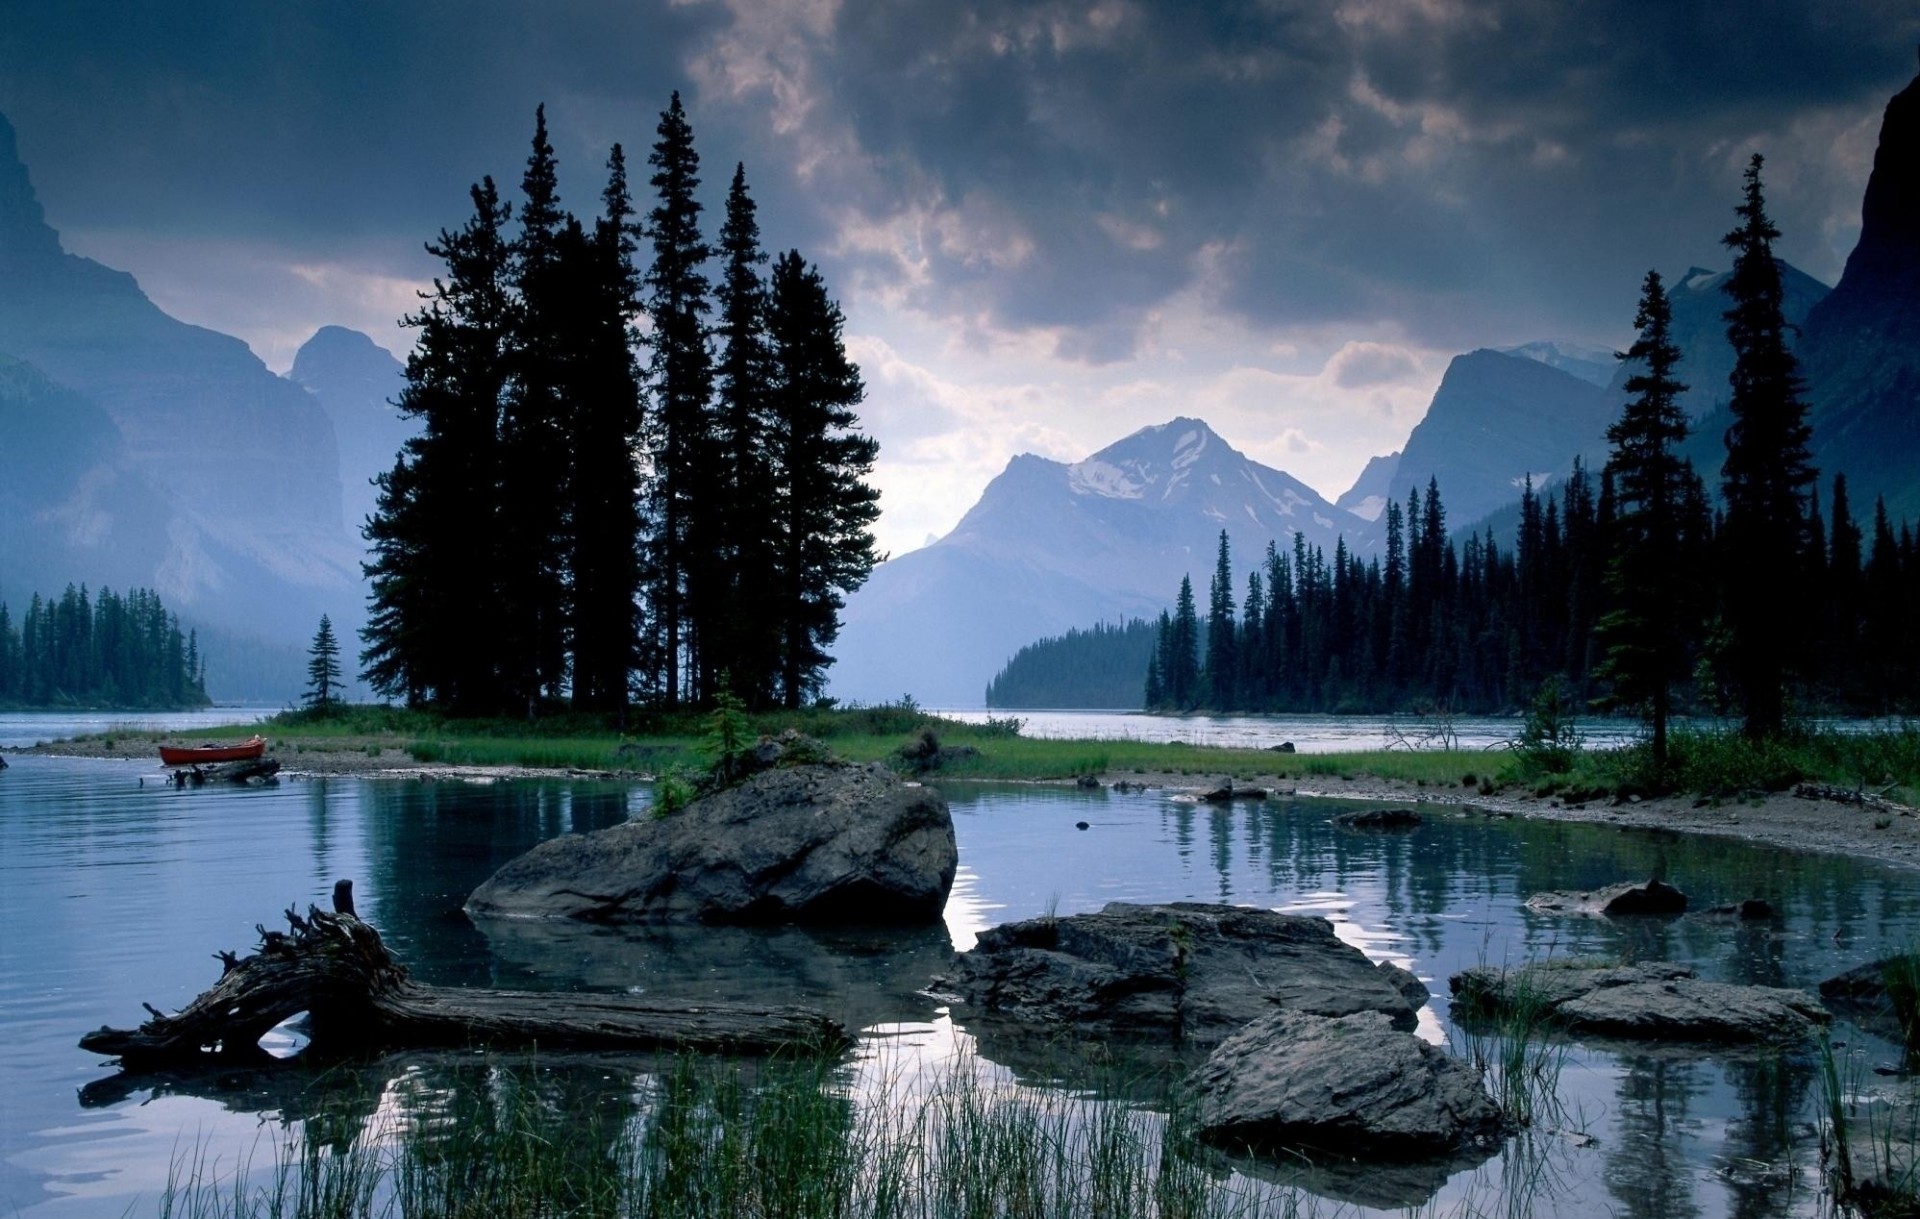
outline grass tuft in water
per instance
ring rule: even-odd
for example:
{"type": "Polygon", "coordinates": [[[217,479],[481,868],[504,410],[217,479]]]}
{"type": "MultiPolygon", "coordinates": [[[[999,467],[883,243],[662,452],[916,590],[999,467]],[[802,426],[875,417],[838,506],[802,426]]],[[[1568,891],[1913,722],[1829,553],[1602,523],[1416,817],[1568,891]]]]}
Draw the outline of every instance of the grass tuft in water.
{"type": "Polygon", "coordinates": [[[320,1121],[278,1145],[276,1169],[262,1182],[241,1168],[224,1173],[199,1150],[177,1161],[156,1212],[167,1219],[581,1219],[764,1217],[770,1219],[1300,1219],[1320,1209],[1312,1196],[1230,1175],[1201,1143],[1190,1109],[1171,1090],[1157,1109],[1002,1082],[964,1056],[940,1076],[907,1084],[885,1080],[856,1092],[844,1068],[827,1059],[742,1063],[683,1058],[656,1076],[642,1076],[619,1111],[586,1121],[542,1090],[534,1072],[495,1067],[477,1091],[450,1091],[397,1080],[393,1090],[404,1102],[384,1107],[343,1140],[339,1123],[320,1121]]]}

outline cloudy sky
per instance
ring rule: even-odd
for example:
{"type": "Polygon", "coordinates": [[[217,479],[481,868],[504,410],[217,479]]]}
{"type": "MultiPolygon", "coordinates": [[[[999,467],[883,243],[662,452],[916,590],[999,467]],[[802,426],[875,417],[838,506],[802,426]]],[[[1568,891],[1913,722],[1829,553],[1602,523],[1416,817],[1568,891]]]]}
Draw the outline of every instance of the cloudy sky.
{"type": "Polygon", "coordinates": [[[733,163],[744,160],[770,247],[795,247],[821,264],[849,319],[848,336],[870,386],[864,419],[882,446],[883,544],[898,553],[948,529],[1014,452],[1074,460],[1136,428],[1180,414],[1200,414],[1238,446],[1336,496],[1371,455],[1400,446],[1455,352],[1549,337],[1623,346],[1643,271],[1719,265],[1744,160],[1761,150],[1785,257],[1831,283],[1852,245],[1882,106],[1915,72],[1920,14],[1909,1],[1250,0],[1240,3],[899,0],[198,0],[0,0],[0,102],[67,248],[130,271],[175,315],[243,337],[277,370],[319,324],[350,324],[403,353],[408,335],[394,324],[435,268],[422,243],[464,218],[467,185],[486,173],[517,187],[536,104],[546,103],[569,201],[591,211],[612,142],[643,158],[671,90],[685,98],[715,212],[733,163]]]}

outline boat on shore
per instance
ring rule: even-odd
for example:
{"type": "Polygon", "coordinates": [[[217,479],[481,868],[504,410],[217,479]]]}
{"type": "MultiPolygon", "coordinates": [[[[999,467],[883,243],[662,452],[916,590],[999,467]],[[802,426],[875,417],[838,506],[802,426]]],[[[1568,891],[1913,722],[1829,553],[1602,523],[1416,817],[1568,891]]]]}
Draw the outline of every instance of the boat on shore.
{"type": "Polygon", "coordinates": [[[162,764],[168,766],[192,766],[259,759],[263,756],[267,743],[264,737],[256,735],[244,742],[230,745],[212,744],[186,747],[161,745],[159,751],[162,764]]]}

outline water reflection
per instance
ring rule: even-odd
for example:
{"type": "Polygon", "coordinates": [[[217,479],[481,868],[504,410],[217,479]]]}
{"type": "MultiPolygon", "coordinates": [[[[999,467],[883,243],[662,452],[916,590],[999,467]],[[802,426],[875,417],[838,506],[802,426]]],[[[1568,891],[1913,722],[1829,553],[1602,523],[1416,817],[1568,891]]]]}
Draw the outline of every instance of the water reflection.
{"type": "Polygon", "coordinates": [[[567,920],[488,919],[477,920],[496,963],[499,984],[524,988],[589,989],[758,1006],[798,1004],[816,1008],[855,1031],[890,1024],[928,1023],[940,1014],[940,1004],[925,993],[930,982],[950,961],[954,947],[945,925],[909,929],[708,927],[680,925],[602,926],[567,920]]]}
{"type": "MultiPolygon", "coordinates": [[[[254,1138],[254,1115],[346,1139],[393,1114],[489,1103],[498,1067],[519,1070],[522,1059],[410,1054],[316,1073],[303,1064],[258,1063],[202,1073],[123,1078],[73,1047],[81,1030],[137,1018],[141,1000],[177,1008],[218,974],[208,952],[245,946],[253,927],[293,901],[324,903],[335,877],[354,877],[364,913],[423,981],[443,985],[629,990],[741,1002],[812,1002],[871,1034],[854,1066],[854,1096],[883,1059],[910,1076],[977,1053],[1002,1087],[1095,1088],[1122,1101],[1151,1099],[1164,1079],[1101,1046],[981,1025],[957,1030],[924,986],[979,928],[1008,920],[1095,909],[1110,901],[1230,900],[1323,912],[1370,955],[1405,961],[1433,990],[1430,1035],[1450,1034],[1445,978],[1470,965],[1583,954],[1681,960],[1716,980],[1801,987],[1920,937],[1920,883],[1913,874],[1714,841],[1431,810],[1423,828],[1401,836],[1351,834],[1333,825],[1334,805],[1288,800],[1213,809],[1150,793],[1079,792],[990,785],[949,787],[962,855],[952,928],[903,935],[473,923],[460,910],[467,893],[497,867],[544,837],[616,824],[635,810],[634,790],[614,783],[292,782],[267,791],[140,789],[141,765],[26,757],[0,780],[0,1112],[0,1202],[29,1219],[120,1213],[162,1183],[183,1129],[203,1131],[230,1160],[254,1138]],[[1528,893],[1664,874],[1702,906],[1765,897],[1777,916],[1759,923],[1697,917],[1617,923],[1531,914],[1522,907],[1528,893]]],[[[1585,1215],[1603,1194],[1618,1214],[1752,1217],[1812,1214],[1818,1157],[1809,1054],[1679,1057],[1587,1044],[1571,1050],[1559,1083],[1566,1119],[1502,1149],[1494,1161],[1444,1177],[1434,1207],[1585,1215]]],[[[664,1065],[640,1059],[539,1057],[517,1095],[608,1117],[646,1111],[664,1065]]],[[[1834,1034],[1871,1059],[1898,1056],[1868,1033],[1846,1024],[1834,1034]]],[[[1298,1178],[1307,1190],[1360,1201],[1352,1184],[1323,1175],[1298,1178]]]]}

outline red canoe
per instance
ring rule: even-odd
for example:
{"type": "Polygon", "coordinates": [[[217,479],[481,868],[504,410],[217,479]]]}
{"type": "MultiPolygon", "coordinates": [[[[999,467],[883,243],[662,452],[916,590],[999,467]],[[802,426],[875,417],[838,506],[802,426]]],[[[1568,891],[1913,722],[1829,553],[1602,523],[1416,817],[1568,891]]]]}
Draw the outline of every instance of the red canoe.
{"type": "Polygon", "coordinates": [[[267,744],[265,738],[257,735],[238,745],[209,745],[190,747],[159,746],[159,751],[162,763],[168,766],[185,766],[257,759],[263,755],[267,744]]]}

